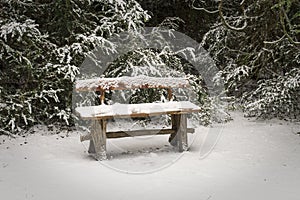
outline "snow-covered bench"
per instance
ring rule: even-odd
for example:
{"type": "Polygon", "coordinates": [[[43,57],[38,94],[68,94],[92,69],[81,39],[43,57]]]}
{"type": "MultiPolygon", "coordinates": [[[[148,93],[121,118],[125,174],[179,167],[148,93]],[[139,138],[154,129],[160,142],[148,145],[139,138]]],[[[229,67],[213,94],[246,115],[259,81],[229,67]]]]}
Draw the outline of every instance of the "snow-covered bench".
{"type": "Polygon", "coordinates": [[[187,133],[193,133],[195,129],[187,128],[187,119],[186,114],[194,112],[199,112],[200,108],[196,105],[188,101],[172,101],[172,88],[182,88],[189,87],[189,83],[187,79],[183,78],[177,78],[137,76],[137,77],[102,78],[82,80],[76,81],[76,91],[100,91],[101,93],[100,97],[101,105],[97,106],[76,107],[76,111],[82,119],[88,120],[92,120],[92,129],[89,134],[81,137],[81,141],[90,140],[89,153],[93,155],[98,160],[106,159],[106,138],[114,138],[160,134],[170,134],[169,141],[173,146],[177,146],[180,152],[186,151],[188,146],[187,141],[187,133]],[[105,96],[105,91],[112,90],[143,89],[146,89],[149,88],[165,88],[168,92],[168,102],[162,103],[121,104],[105,105],[104,102],[105,96]],[[137,130],[127,131],[107,132],[106,128],[107,120],[114,118],[142,118],[152,116],[163,115],[167,114],[171,115],[172,127],[171,129],[151,130],[137,130]]]}

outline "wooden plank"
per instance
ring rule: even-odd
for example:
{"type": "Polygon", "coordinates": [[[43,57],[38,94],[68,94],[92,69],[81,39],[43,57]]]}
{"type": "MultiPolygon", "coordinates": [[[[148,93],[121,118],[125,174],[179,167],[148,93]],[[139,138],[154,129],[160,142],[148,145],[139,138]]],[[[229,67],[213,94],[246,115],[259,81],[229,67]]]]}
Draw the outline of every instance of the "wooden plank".
{"type": "MultiPolygon", "coordinates": [[[[175,134],[175,130],[173,129],[153,129],[151,130],[139,130],[127,131],[123,131],[107,132],[106,135],[107,138],[116,138],[129,137],[138,136],[155,135],[174,134],[175,134]]],[[[80,141],[82,142],[87,140],[91,140],[91,134],[87,134],[89,135],[80,136],[80,141]]],[[[187,128],[187,133],[194,133],[195,129],[191,128],[187,128]]]]}
{"type": "Polygon", "coordinates": [[[77,80],[75,85],[76,91],[90,91],[113,90],[122,90],[135,89],[158,88],[182,88],[191,87],[187,78],[175,77],[153,77],[143,76],[129,77],[123,76],[125,77],[109,78],[98,78],[82,80],[77,80]]]}
{"type": "Polygon", "coordinates": [[[105,105],[95,106],[77,107],[75,111],[79,114],[82,119],[101,119],[122,118],[137,118],[153,116],[157,116],[165,114],[184,114],[201,111],[201,108],[194,104],[190,102],[186,101],[176,102],[154,103],[130,104],[123,104],[105,105]]]}

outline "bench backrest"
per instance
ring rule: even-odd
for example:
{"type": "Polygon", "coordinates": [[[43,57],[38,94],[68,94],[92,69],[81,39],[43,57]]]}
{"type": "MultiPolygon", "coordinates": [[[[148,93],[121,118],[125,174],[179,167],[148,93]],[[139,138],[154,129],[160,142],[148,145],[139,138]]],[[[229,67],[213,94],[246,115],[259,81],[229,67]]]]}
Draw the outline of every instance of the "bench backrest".
{"type": "Polygon", "coordinates": [[[123,76],[125,77],[109,78],[100,78],[81,80],[76,81],[76,90],[79,91],[92,91],[115,90],[125,90],[129,89],[150,88],[182,88],[189,87],[189,81],[185,78],[162,77],[151,77],[145,76],[129,77],[123,76]]]}
{"type": "Polygon", "coordinates": [[[101,104],[104,103],[104,97],[105,91],[110,90],[121,90],[136,89],[159,88],[166,88],[168,91],[168,99],[170,100],[172,97],[172,92],[171,88],[182,88],[191,87],[187,78],[169,77],[150,77],[141,75],[143,76],[129,77],[126,76],[114,78],[99,78],[80,80],[76,80],[76,91],[101,91],[101,97],[100,95],[101,104]]]}

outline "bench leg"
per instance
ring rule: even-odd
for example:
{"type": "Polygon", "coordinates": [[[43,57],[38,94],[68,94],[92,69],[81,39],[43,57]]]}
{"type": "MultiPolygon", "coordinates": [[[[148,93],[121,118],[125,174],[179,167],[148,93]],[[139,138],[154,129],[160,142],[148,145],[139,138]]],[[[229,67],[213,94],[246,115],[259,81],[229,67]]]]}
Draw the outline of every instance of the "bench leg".
{"type": "Polygon", "coordinates": [[[107,159],[106,152],[106,120],[94,120],[93,122],[91,134],[92,138],[90,141],[89,153],[91,153],[96,160],[103,160],[107,159]]]}
{"type": "Polygon", "coordinates": [[[176,121],[176,116],[178,116],[173,114],[172,113],[171,118],[172,129],[175,130],[175,133],[172,133],[169,138],[169,143],[173,146],[177,146],[177,140],[178,142],[177,135],[177,131],[178,129],[176,121]]]}
{"type": "Polygon", "coordinates": [[[180,152],[187,151],[188,149],[187,132],[187,118],[186,114],[180,114],[179,116],[178,114],[179,121],[179,125],[177,134],[178,140],[178,144],[179,150],[180,152]]]}
{"type": "Polygon", "coordinates": [[[186,114],[178,114],[176,115],[172,115],[172,129],[176,130],[175,131],[175,134],[171,134],[169,140],[170,144],[174,146],[178,146],[180,152],[182,152],[188,150],[187,133],[187,118],[186,114]]]}
{"type": "Polygon", "coordinates": [[[89,145],[88,153],[93,154],[96,152],[95,149],[94,143],[92,139],[91,138],[89,145]]]}

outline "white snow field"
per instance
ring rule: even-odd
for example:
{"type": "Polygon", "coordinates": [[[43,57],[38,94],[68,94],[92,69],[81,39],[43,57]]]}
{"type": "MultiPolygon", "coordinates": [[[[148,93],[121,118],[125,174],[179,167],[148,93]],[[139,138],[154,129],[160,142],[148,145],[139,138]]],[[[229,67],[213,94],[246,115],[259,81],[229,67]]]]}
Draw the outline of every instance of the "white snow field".
{"type": "MultiPolygon", "coordinates": [[[[209,128],[199,127],[194,135],[189,135],[191,145],[189,151],[181,154],[167,143],[168,136],[143,137],[115,139],[108,140],[108,154],[109,160],[102,162],[95,161],[86,153],[87,143],[79,143],[79,133],[75,132],[68,133],[50,134],[41,127],[38,133],[14,139],[0,136],[0,200],[23,200],[27,199],[44,200],[72,200],[129,199],[133,200],[146,199],[166,199],[225,200],[298,200],[300,196],[300,136],[297,134],[300,130],[299,124],[279,120],[263,121],[243,118],[241,113],[234,112],[232,116],[234,120],[224,125],[221,133],[214,131],[209,134],[209,128]],[[209,152],[211,146],[215,147],[209,152]],[[217,139],[217,145],[213,145],[217,139]]],[[[211,130],[217,130],[222,125],[217,125],[211,130]]]]}

